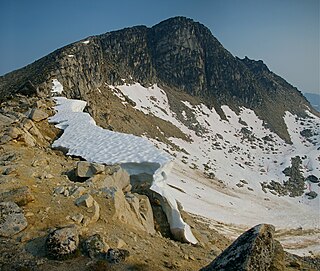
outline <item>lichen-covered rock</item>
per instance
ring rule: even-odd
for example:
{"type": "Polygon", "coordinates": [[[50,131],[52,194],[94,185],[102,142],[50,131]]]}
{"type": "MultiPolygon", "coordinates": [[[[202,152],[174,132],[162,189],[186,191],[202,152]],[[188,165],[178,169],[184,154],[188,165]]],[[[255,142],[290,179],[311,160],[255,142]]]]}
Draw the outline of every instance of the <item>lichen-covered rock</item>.
{"type": "Polygon", "coordinates": [[[237,239],[212,262],[206,267],[201,269],[201,271],[261,271],[270,270],[271,266],[278,271],[282,270],[283,266],[279,263],[282,259],[277,258],[275,254],[276,248],[277,246],[273,237],[275,229],[272,225],[265,224],[261,224],[252,228],[243,234],[237,239]]]}
{"type": "Polygon", "coordinates": [[[77,250],[79,243],[79,235],[77,227],[74,225],[58,229],[54,231],[49,234],[46,240],[46,248],[48,256],[55,259],[63,259],[69,256],[77,250]]]}
{"type": "Polygon", "coordinates": [[[23,206],[28,204],[30,202],[34,201],[34,197],[29,188],[30,187],[24,186],[22,187],[16,188],[9,191],[4,192],[0,193],[0,201],[10,201],[15,203],[19,206],[23,206]]]}
{"type": "Polygon", "coordinates": [[[106,258],[108,262],[113,263],[119,263],[125,260],[130,254],[128,250],[120,249],[114,249],[110,248],[107,252],[106,258]]]}
{"type": "Polygon", "coordinates": [[[28,224],[26,219],[21,208],[16,204],[16,203],[8,201],[10,202],[0,202],[0,236],[6,237],[10,237],[20,232],[26,228],[28,224]]]}
{"type": "Polygon", "coordinates": [[[92,258],[103,258],[103,257],[107,252],[109,248],[108,244],[107,244],[102,236],[98,234],[95,234],[86,239],[83,246],[85,251],[91,259],[92,258]]]}

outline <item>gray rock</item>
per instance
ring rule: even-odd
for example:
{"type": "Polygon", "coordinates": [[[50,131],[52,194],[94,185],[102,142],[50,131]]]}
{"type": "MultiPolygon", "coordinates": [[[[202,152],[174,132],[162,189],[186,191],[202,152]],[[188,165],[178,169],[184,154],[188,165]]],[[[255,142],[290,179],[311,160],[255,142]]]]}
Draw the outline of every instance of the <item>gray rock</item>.
{"type": "Polygon", "coordinates": [[[102,236],[98,234],[96,234],[89,237],[89,238],[85,240],[84,245],[84,249],[90,258],[103,258],[103,257],[107,252],[109,248],[109,245],[107,244],[102,236]]]}
{"type": "Polygon", "coordinates": [[[30,202],[34,201],[35,198],[34,197],[29,188],[30,187],[24,186],[22,187],[13,189],[9,191],[3,192],[0,195],[0,201],[8,201],[16,203],[18,206],[22,206],[26,205],[30,202]]]}
{"type": "Polygon", "coordinates": [[[74,225],[58,229],[54,231],[49,234],[46,240],[46,248],[48,256],[53,258],[56,259],[63,259],[68,256],[75,252],[77,250],[79,243],[79,235],[77,227],[74,225]]]}
{"type": "Polygon", "coordinates": [[[106,258],[108,262],[113,263],[119,263],[123,261],[130,255],[129,251],[122,249],[114,249],[110,248],[107,252],[106,258]]]}
{"type": "Polygon", "coordinates": [[[1,136],[0,141],[0,145],[6,144],[7,143],[13,139],[8,135],[4,134],[6,135],[1,136]]]}
{"type": "Polygon", "coordinates": [[[319,183],[320,182],[318,177],[317,177],[314,175],[309,175],[306,179],[306,181],[309,181],[313,183],[319,183]]]}
{"type": "Polygon", "coordinates": [[[93,206],[94,201],[93,197],[89,194],[85,194],[75,200],[75,204],[78,206],[85,206],[89,208],[93,206]]]}
{"type": "Polygon", "coordinates": [[[81,196],[85,193],[86,189],[84,187],[80,186],[81,187],[76,187],[71,193],[72,196],[76,197],[76,198],[81,196]]]}
{"type": "Polygon", "coordinates": [[[201,271],[213,271],[217,270],[222,271],[259,271],[270,270],[271,266],[275,270],[282,270],[280,265],[277,263],[282,261],[276,257],[278,253],[275,253],[277,245],[273,237],[275,230],[272,225],[265,224],[261,224],[252,228],[243,234],[235,241],[212,262],[208,266],[201,269],[201,271]]]}
{"type": "Polygon", "coordinates": [[[63,186],[59,186],[54,189],[54,194],[63,194],[65,190],[65,187],[63,186]]]}
{"type": "Polygon", "coordinates": [[[26,114],[28,118],[34,121],[38,122],[40,121],[48,118],[48,114],[42,110],[37,108],[34,108],[27,112],[27,114],[26,114]]]}
{"type": "Polygon", "coordinates": [[[1,202],[0,205],[0,236],[9,237],[10,237],[20,232],[26,228],[28,224],[26,219],[21,208],[15,203],[13,202],[1,202]]]}
{"type": "Polygon", "coordinates": [[[85,178],[89,178],[97,174],[104,172],[105,168],[105,166],[101,164],[87,162],[85,161],[81,161],[77,163],[76,174],[78,177],[85,178]]]}
{"type": "Polygon", "coordinates": [[[84,217],[82,214],[78,213],[78,214],[72,216],[71,219],[72,220],[75,222],[80,223],[83,221],[84,217]]]}
{"type": "Polygon", "coordinates": [[[305,194],[308,196],[308,199],[315,199],[318,195],[315,191],[311,191],[305,194]]]}

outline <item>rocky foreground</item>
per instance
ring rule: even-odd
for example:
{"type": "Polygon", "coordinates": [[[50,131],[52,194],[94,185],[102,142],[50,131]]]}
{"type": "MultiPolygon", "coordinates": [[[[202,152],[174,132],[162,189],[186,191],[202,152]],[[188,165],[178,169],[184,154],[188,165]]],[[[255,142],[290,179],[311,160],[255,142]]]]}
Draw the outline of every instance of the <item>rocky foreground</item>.
{"type": "Polygon", "coordinates": [[[240,236],[234,243],[214,229],[210,228],[197,217],[192,217],[182,211],[184,218],[192,228],[193,232],[199,241],[197,245],[188,244],[173,240],[164,214],[156,198],[142,187],[132,187],[129,175],[119,167],[90,163],[64,154],[64,150],[53,150],[50,145],[62,132],[48,123],[48,117],[53,115],[53,101],[49,99],[29,98],[18,94],[16,97],[1,104],[0,111],[0,270],[182,270],[320,270],[319,258],[302,258],[284,252],[281,245],[274,238],[275,229],[270,225],[259,225],[240,236]]]}

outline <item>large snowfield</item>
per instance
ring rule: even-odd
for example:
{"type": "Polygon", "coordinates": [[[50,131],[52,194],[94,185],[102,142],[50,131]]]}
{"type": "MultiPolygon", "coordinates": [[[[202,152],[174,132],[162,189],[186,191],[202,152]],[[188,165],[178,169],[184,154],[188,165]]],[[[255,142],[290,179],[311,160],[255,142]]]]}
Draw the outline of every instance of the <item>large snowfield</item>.
{"type": "MultiPolygon", "coordinates": [[[[169,199],[172,209],[176,209],[175,199],[179,201],[187,212],[204,217],[212,221],[227,225],[236,225],[244,229],[260,223],[269,223],[275,225],[278,230],[290,230],[295,229],[312,230],[309,236],[298,236],[281,240],[289,246],[293,242],[310,242],[309,246],[297,248],[293,245],[291,251],[301,255],[307,255],[309,250],[316,254],[320,254],[320,245],[318,241],[320,236],[319,196],[311,200],[305,194],[299,197],[279,196],[267,191],[262,191],[261,182],[268,183],[272,180],[282,183],[289,179],[283,173],[284,169],[291,165],[291,158],[299,155],[302,159],[302,172],[305,177],[312,175],[320,177],[320,119],[306,111],[310,118],[301,119],[287,111],[284,119],[293,144],[286,144],[280,137],[263,126],[263,122],[256,115],[254,111],[242,107],[238,115],[227,106],[221,106],[228,120],[222,120],[215,110],[202,104],[192,105],[186,101],[181,101],[195,117],[203,132],[200,134],[189,128],[176,118],[176,114],[170,108],[167,94],[156,85],[146,88],[137,83],[132,85],[108,86],[115,96],[124,101],[124,94],[136,103],[135,109],[155,116],[170,122],[191,138],[190,143],[174,137],[168,140],[186,151],[178,152],[167,145],[155,140],[112,132],[96,126],[94,121],[87,113],[83,113],[85,102],[56,97],[58,113],[50,120],[64,130],[63,135],[54,143],[54,147],[66,147],[69,154],[83,157],[87,160],[106,164],[147,163],[158,165],[152,189],[169,199]],[[307,139],[300,134],[305,129],[312,131],[314,136],[307,139]],[[249,136],[244,136],[244,132],[249,136]]],[[[185,230],[186,238],[195,243],[192,234],[179,215],[171,221],[185,230]]],[[[319,194],[319,184],[308,182],[305,192],[314,191],[319,194]]],[[[183,118],[188,118],[187,112],[182,112],[183,118]]]]}

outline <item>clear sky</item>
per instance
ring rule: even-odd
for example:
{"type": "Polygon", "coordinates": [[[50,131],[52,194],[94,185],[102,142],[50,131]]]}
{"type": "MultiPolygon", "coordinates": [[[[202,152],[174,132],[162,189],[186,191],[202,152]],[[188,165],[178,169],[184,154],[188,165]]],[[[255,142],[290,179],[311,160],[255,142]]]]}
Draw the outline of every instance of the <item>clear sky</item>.
{"type": "Polygon", "coordinates": [[[241,58],[247,56],[256,60],[261,59],[267,64],[270,69],[284,78],[303,92],[319,93],[319,0],[170,0],[155,1],[151,0],[114,0],[110,1],[96,0],[0,0],[0,75],[24,66],[65,45],[91,35],[99,34],[135,25],[144,25],[151,26],[167,18],[179,15],[189,17],[206,25],[218,39],[232,54],[241,58]]]}

